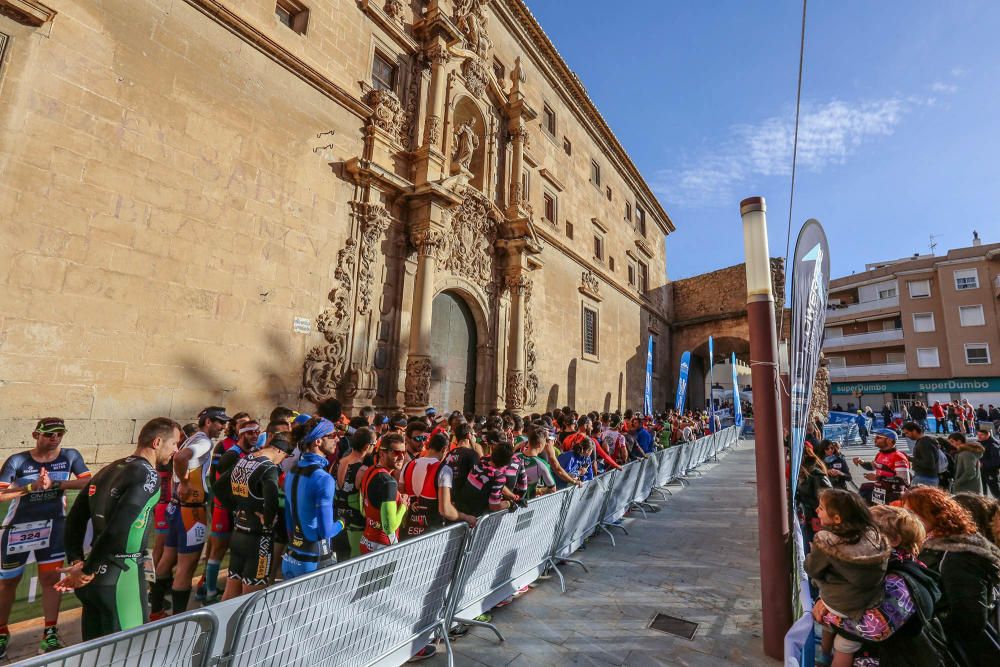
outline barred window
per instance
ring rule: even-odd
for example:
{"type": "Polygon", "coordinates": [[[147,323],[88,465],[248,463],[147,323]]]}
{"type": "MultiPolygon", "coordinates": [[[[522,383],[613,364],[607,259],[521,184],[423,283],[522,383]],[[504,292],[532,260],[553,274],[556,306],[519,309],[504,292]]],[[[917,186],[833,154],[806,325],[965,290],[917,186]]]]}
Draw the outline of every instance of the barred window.
{"type": "Polygon", "coordinates": [[[583,312],[583,354],[596,356],[598,353],[598,315],[597,311],[590,308],[584,307],[583,312]]]}
{"type": "Polygon", "coordinates": [[[397,68],[389,59],[377,51],[374,56],[372,68],[372,84],[373,88],[391,92],[395,92],[396,79],[397,75],[397,68]]]}

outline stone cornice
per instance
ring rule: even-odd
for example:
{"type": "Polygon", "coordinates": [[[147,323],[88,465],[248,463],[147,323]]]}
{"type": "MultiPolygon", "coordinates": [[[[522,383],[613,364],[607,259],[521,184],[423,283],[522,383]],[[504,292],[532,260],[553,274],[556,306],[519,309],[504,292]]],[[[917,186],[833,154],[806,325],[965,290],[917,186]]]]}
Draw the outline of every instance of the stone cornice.
{"type": "Polygon", "coordinates": [[[522,43],[537,62],[550,66],[549,74],[556,89],[561,83],[562,91],[573,104],[569,106],[580,110],[585,120],[584,127],[590,131],[597,141],[608,148],[608,155],[617,160],[620,171],[630,177],[637,196],[644,200],[645,208],[653,213],[652,218],[665,235],[676,230],[672,221],[591,99],[580,81],[567,65],[526,5],[523,0],[494,0],[492,5],[498,17],[505,22],[516,36],[518,27],[522,33],[522,43]]]}
{"type": "Polygon", "coordinates": [[[276,42],[229,8],[220,0],[183,0],[189,5],[203,13],[277,63],[328,97],[341,104],[349,111],[364,119],[368,118],[373,111],[370,107],[341,87],[300,58],[276,42]]]}

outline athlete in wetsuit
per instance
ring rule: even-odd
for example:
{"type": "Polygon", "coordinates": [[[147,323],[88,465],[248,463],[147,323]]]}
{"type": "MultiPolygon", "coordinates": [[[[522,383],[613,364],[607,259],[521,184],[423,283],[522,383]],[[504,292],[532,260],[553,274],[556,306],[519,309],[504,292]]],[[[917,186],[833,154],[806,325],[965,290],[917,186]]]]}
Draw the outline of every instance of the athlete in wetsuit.
{"type": "Polygon", "coordinates": [[[137,449],[132,455],[109,464],[93,477],[77,497],[66,519],[66,550],[70,565],[62,570],[67,576],[56,585],[59,591],[75,590],[83,606],[81,618],[83,640],[87,641],[119,631],[139,626],[148,621],[147,589],[142,561],[147,543],[147,527],[151,512],[159,496],[159,481],[156,466],[167,462],[176,451],[182,432],[178,423],[166,418],[156,418],[147,423],[139,432],[137,449]],[[84,541],[88,523],[92,523],[94,538],[89,555],[84,555],[84,541]]]}
{"type": "Polygon", "coordinates": [[[360,486],[365,524],[360,546],[363,554],[387,547],[398,542],[398,532],[406,510],[406,505],[399,496],[396,479],[393,474],[398,474],[407,456],[404,436],[400,433],[390,433],[380,438],[376,465],[369,467],[362,476],[360,486]]]}
{"type": "Polygon", "coordinates": [[[171,592],[173,613],[180,613],[187,610],[190,597],[192,579],[207,537],[207,484],[214,439],[222,433],[230,418],[221,406],[213,406],[203,409],[198,417],[199,430],[182,443],[173,459],[174,479],[173,497],[167,509],[168,531],[161,559],[156,565],[156,579],[150,590],[151,617],[155,620],[164,616],[163,603],[167,589],[171,592]]]}
{"type": "Polygon", "coordinates": [[[65,489],[82,489],[91,475],[77,450],[60,447],[67,427],[60,418],[45,418],[38,422],[32,434],[36,444],[32,450],[15,454],[6,460],[0,470],[0,501],[11,501],[0,530],[0,660],[5,656],[10,635],[6,624],[27,559],[33,554],[37,564],[45,624],[39,651],[46,652],[62,648],[56,629],[61,595],[52,587],[59,581],[59,568],[63,566],[64,544],[65,489]]]}
{"type": "MultiPolygon", "coordinates": [[[[371,429],[363,427],[355,430],[350,439],[351,452],[338,461],[336,486],[334,503],[336,514],[345,524],[350,549],[348,557],[359,557],[361,539],[365,526],[365,519],[362,509],[359,485],[362,471],[366,465],[365,460],[371,455],[375,440],[375,435],[371,429]]],[[[342,556],[338,552],[338,560],[342,556]]]]}
{"type": "Polygon", "coordinates": [[[333,563],[331,540],[342,531],[344,523],[334,518],[335,479],[326,471],[327,457],[336,451],[338,437],[334,424],[325,418],[314,417],[297,431],[300,459],[285,476],[285,522],[289,529],[289,543],[282,560],[282,574],[286,580],[329,566],[333,563]]]}
{"type": "Polygon", "coordinates": [[[279,509],[278,496],[280,464],[294,450],[286,434],[279,434],[274,437],[258,452],[242,458],[230,469],[223,472],[212,488],[223,506],[232,511],[234,532],[230,544],[229,577],[223,599],[228,600],[266,587],[270,581],[274,530],[279,509]]]}

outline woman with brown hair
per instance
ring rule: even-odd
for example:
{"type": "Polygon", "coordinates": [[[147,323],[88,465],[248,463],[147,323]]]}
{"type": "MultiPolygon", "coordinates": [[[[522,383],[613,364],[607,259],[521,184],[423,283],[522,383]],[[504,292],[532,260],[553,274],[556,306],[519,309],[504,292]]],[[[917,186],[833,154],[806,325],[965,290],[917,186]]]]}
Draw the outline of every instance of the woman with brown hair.
{"type": "Polygon", "coordinates": [[[977,528],[969,512],[940,488],[918,487],[907,492],[903,498],[904,507],[915,513],[926,528],[927,536],[919,557],[929,568],[938,572],[941,578],[942,597],[939,615],[953,652],[961,664],[971,666],[1000,664],[1000,646],[995,642],[988,629],[987,620],[991,591],[1000,579],[1000,549],[977,532],[977,528]]]}

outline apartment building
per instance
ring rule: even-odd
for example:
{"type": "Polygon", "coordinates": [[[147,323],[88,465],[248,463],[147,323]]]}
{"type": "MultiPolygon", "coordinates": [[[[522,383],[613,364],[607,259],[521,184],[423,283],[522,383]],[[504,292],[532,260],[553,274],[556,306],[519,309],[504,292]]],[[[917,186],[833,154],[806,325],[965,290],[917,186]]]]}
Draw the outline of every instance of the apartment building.
{"type": "Polygon", "coordinates": [[[830,280],[830,300],[823,350],[830,363],[831,403],[855,409],[860,405],[878,406],[891,401],[897,408],[917,400],[930,403],[965,398],[975,405],[1000,404],[1000,243],[984,245],[975,237],[972,246],[951,250],[945,256],[925,255],[866,265],[865,272],[830,280]]]}

